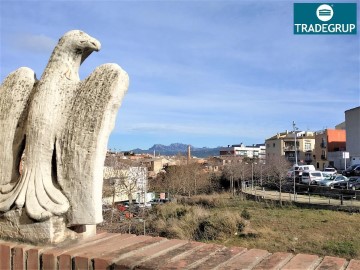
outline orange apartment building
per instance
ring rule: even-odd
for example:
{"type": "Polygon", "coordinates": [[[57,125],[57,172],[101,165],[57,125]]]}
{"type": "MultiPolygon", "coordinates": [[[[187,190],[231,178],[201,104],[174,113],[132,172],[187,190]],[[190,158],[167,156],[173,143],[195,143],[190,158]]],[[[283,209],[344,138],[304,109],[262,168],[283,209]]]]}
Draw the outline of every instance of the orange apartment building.
{"type": "Polygon", "coordinates": [[[337,168],[338,169],[344,169],[345,164],[345,160],[343,158],[343,154],[346,150],[346,130],[338,129],[326,129],[315,133],[315,138],[314,161],[314,165],[316,169],[322,170],[328,166],[337,168]]]}

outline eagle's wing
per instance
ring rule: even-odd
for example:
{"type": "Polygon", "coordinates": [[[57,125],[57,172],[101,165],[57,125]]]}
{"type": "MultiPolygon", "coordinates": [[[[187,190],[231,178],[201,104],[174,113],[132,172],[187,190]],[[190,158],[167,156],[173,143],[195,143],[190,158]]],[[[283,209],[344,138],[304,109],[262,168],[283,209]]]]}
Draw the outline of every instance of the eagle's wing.
{"type": "Polygon", "coordinates": [[[57,175],[58,181],[66,197],[69,199],[71,207],[68,212],[68,221],[70,225],[91,224],[96,224],[102,222],[102,192],[103,170],[109,136],[114,126],[117,112],[129,83],[128,74],[115,64],[106,64],[99,67],[86,79],[78,84],[75,94],[68,102],[67,106],[64,112],[68,117],[66,121],[56,137],[56,149],[57,175]]]}
{"type": "Polygon", "coordinates": [[[10,74],[4,81],[0,88],[0,193],[0,205],[3,203],[4,199],[12,194],[19,177],[19,168],[21,157],[25,144],[24,128],[26,118],[28,111],[29,100],[36,81],[35,74],[30,68],[22,67],[10,74]]]}

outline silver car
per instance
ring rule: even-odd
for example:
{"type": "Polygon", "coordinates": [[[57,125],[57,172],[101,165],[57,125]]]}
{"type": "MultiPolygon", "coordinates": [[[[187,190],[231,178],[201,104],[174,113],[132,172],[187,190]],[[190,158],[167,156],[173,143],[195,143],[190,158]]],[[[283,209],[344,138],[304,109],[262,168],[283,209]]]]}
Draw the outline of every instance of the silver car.
{"type": "Polygon", "coordinates": [[[344,181],[348,181],[348,178],[346,176],[340,175],[333,175],[319,182],[319,185],[322,186],[333,187],[334,184],[339,183],[344,181]]]}

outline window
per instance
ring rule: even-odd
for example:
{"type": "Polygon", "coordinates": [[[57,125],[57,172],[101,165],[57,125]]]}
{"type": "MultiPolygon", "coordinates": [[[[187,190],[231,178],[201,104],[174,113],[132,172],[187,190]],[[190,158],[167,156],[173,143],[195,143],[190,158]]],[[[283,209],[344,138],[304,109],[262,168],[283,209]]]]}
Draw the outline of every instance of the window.
{"type": "Polygon", "coordinates": [[[305,142],[304,146],[304,150],[307,151],[311,150],[311,143],[309,142],[305,142]]]}
{"type": "Polygon", "coordinates": [[[273,147],[275,147],[275,143],[273,143],[273,147]]]}

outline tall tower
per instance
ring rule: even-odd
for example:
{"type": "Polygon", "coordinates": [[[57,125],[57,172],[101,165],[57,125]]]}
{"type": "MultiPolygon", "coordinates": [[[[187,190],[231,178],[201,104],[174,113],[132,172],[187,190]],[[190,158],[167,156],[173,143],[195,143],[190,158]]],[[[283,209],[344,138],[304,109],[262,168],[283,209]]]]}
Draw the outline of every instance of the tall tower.
{"type": "Polygon", "coordinates": [[[191,156],[191,147],[192,146],[188,145],[187,152],[187,164],[191,163],[190,162],[191,156]]]}

